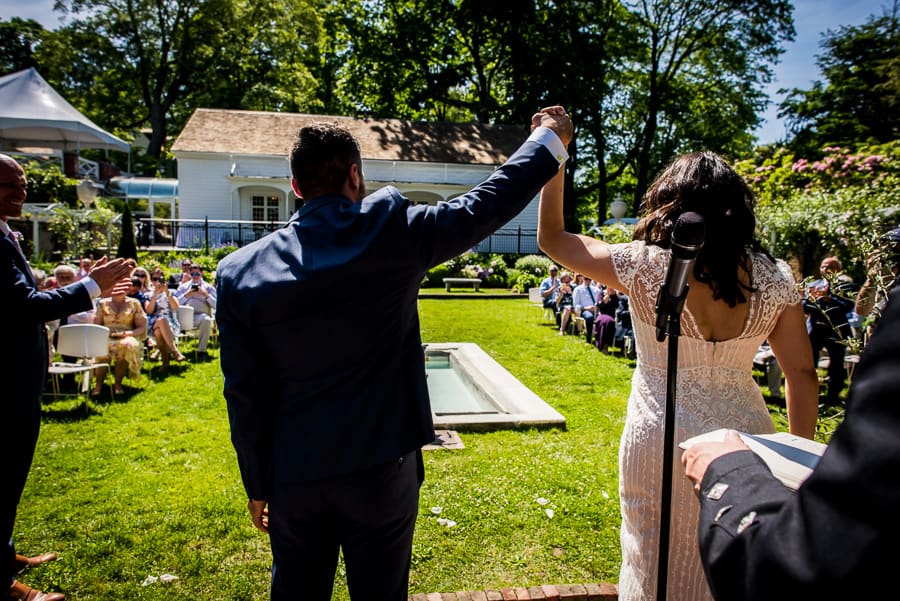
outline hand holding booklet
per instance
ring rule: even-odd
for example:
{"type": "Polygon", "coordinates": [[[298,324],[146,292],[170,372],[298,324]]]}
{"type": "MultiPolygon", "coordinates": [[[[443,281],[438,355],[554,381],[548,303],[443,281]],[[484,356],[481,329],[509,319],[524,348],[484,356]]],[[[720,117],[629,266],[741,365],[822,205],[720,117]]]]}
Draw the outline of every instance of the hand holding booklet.
{"type": "MultiPolygon", "coordinates": [[[[775,477],[790,488],[796,490],[809,475],[826,449],[826,445],[818,442],[784,432],[757,435],[740,432],[741,437],[745,444],[765,462],[775,477]]],[[[727,429],[719,429],[689,438],[679,444],[679,448],[686,449],[700,442],[722,442],[727,429]]]]}

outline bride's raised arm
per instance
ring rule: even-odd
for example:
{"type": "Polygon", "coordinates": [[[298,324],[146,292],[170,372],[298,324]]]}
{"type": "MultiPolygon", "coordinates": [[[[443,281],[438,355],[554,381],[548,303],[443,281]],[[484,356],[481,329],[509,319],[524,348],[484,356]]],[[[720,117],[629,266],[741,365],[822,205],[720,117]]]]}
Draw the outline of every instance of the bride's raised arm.
{"type": "Polygon", "coordinates": [[[563,207],[563,195],[565,171],[562,167],[557,174],[541,189],[537,237],[539,246],[547,255],[568,269],[590,276],[593,280],[598,281],[627,293],[627,287],[616,278],[608,243],[586,236],[566,232],[564,228],[563,207]]]}

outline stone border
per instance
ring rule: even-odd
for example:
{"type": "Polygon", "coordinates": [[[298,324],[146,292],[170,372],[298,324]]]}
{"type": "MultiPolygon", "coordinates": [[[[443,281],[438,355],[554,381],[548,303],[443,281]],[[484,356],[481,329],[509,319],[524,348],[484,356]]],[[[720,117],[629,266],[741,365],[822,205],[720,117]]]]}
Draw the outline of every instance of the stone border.
{"type": "Polygon", "coordinates": [[[495,405],[502,412],[494,414],[479,414],[433,415],[434,428],[464,431],[488,431],[501,429],[554,428],[565,429],[566,418],[534,393],[475,343],[450,343],[424,343],[425,352],[433,351],[449,353],[451,362],[468,378],[468,382],[495,405]]]}

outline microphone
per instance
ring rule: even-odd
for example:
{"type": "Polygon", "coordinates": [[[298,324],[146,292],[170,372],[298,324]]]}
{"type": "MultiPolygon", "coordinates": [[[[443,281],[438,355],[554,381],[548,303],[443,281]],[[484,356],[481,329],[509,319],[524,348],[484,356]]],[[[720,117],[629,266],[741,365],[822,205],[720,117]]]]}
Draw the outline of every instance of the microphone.
{"type": "Polygon", "coordinates": [[[656,338],[661,343],[667,335],[667,325],[670,320],[679,321],[689,287],[688,280],[705,239],[705,224],[703,216],[695,212],[686,212],[679,217],[674,226],[671,238],[671,259],[666,277],[658,295],[656,307],[656,338]]]}

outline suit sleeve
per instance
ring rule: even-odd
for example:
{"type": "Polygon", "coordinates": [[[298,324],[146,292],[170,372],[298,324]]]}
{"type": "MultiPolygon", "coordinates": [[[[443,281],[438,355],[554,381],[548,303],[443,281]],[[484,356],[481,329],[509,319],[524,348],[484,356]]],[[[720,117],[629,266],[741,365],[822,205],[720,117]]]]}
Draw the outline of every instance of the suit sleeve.
{"type": "Polygon", "coordinates": [[[538,193],[543,185],[550,180],[560,167],[561,159],[543,144],[530,137],[510,158],[483,182],[465,194],[446,202],[440,202],[435,206],[417,206],[409,208],[407,217],[414,244],[426,269],[450,259],[471,248],[501,227],[523,210],[538,193]]]}
{"type": "Polygon", "coordinates": [[[0,259],[2,263],[0,277],[2,281],[2,299],[0,299],[0,311],[3,315],[12,316],[28,323],[43,323],[93,308],[93,301],[87,288],[81,281],[62,288],[46,291],[38,291],[29,280],[13,258],[4,250],[0,259]]]}
{"type": "Polygon", "coordinates": [[[229,351],[221,353],[222,370],[224,377],[224,395],[226,400],[233,446],[236,451],[242,479],[248,498],[261,500],[270,498],[273,476],[272,415],[273,393],[270,385],[271,379],[266,377],[267,363],[253,334],[252,326],[248,325],[235,314],[236,305],[232,302],[234,295],[231,278],[224,274],[219,280],[217,319],[221,347],[229,351]]]}
{"type": "Polygon", "coordinates": [[[795,494],[782,487],[755,456],[748,452],[725,455],[712,463],[702,483],[699,533],[702,561],[717,601],[761,599],[823,599],[876,598],[891,585],[898,560],[900,484],[900,386],[896,366],[900,364],[900,300],[895,289],[880,328],[863,353],[848,397],[846,417],[834,434],[818,466],[795,494]]]}

